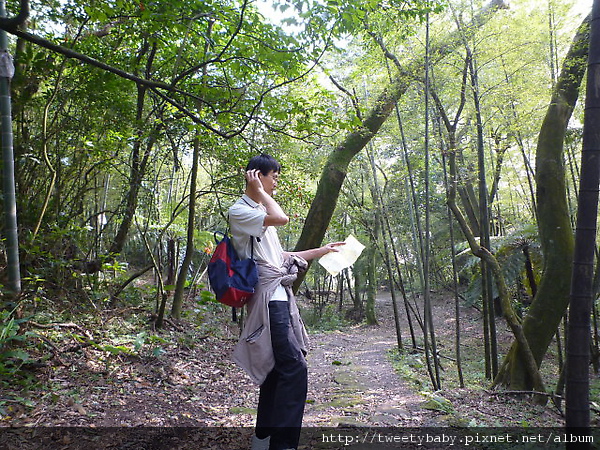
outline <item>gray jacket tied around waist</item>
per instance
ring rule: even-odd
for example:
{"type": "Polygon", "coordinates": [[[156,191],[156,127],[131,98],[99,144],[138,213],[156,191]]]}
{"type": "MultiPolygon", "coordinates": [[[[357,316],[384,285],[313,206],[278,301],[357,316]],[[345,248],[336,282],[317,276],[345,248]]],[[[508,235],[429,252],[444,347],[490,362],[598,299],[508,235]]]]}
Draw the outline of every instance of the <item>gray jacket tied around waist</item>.
{"type": "Polygon", "coordinates": [[[271,339],[268,304],[279,284],[285,287],[287,293],[293,331],[302,351],[306,355],[308,348],[308,337],[302,320],[299,313],[291,287],[298,274],[306,270],[308,266],[307,261],[300,257],[291,254],[285,260],[280,269],[266,262],[257,261],[259,280],[254,293],[247,304],[248,313],[244,328],[233,353],[233,360],[248,373],[250,377],[256,384],[261,385],[267,376],[275,366],[275,361],[271,343],[271,339]]]}

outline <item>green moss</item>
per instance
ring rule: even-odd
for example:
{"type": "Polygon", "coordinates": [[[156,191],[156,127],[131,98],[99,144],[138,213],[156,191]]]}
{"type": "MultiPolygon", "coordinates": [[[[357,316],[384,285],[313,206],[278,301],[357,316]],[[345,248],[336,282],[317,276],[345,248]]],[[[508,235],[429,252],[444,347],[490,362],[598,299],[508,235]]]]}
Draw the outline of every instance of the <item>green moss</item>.
{"type": "Polygon", "coordinates": [[[233,414],[245,414],[256,415],[256,409],[252,408],[244,407],[233,407],[231,408],[230,408],[229,412],[233,414]]]}

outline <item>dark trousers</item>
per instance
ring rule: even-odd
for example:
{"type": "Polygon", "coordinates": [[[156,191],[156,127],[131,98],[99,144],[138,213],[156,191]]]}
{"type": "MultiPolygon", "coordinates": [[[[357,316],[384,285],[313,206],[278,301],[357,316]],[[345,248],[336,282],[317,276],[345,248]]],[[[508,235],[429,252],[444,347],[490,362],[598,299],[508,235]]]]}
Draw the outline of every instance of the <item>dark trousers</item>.
{"type": "Polygon", "coordinates": [[[303,354],[293,332],[290,321],[289,303],[285,301],[272,301],[268,304],[270,320],[271,338],[275,359],[275,366],[260,387],[256,427],[256,436],[261,439],[271,435],[269,450],[297,449],[307,395],[307,365],[303,354]]]}

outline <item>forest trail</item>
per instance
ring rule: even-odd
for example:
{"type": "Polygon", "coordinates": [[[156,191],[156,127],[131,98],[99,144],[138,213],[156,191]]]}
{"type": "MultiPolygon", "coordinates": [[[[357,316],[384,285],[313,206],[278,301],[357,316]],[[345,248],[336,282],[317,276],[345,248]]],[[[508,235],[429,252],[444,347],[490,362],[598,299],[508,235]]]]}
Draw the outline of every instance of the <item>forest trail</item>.
{"type": "MultiPolygon", "coordinates": [[[[230,359],[240,328],[218,315],[215,319],[225,327],[220,334],[204,333],[192,326],[182,330],[166,329],[152,339],[161,341],[145,347],[136,354],[102,352],[97,347],[80,345],[74,352],[69,338],[60,343],[61,355],[37,373],[38,388],[24,393],[18,387],[0,392],[0,398],[6,406],[0,412],[0,438],[19,450],[80,447],[60,446],[64,442],[81,442],[85,449],[117,448],[121,445],[145,445],[159,438],[169,443],[166,448],[247,450],[254,424],[258,389],[230,359]],[[97,444],[109,442],[110,447],[88,446],[90,442],[97,444]],[[34,447],[28,433],[37,433],[34,447]],[[180,448],[176,443],[183,440],[187,444],[180,448]]],[[[334,429],[348,430],[372,427],[443,427],[461,422],[479,426],[518,425],[560,425],[562,421],[559,415],[549,407],[537,407],[505,396],[493,397],[479,389],[445,388],[442,394],[448,408],[432,408],[422,390],[429,390],[430,382],[423,373],[422,354],[408,355],[410,361],[422,361],[417,373],[404,364],[401,376],[394,368],[389,351],[397,346],[389,292],[380,294],[376,308],[379,326],[354,325],[339,331],[310,333],[311,349],[307,358],[309,369],[309,390],[304,423],[306,430],[334,429]]],[[[441,356],[452,357],[453,299],[439,295],[432,304],[441,340],[438,346],[441,356]]],[[[466,348],[478,349],[480,345],[480,320],[478,311],[464,308],[462,322],[466,348]]],[[[126,323],[122,311],[102,318],[105,325],[126,323]]],[[[313,436],[301,449],[317,449],[313,436]]],[[[502,342],[505,349],[512,340],[504,329],[502,342]]],[[[446,362],[446,377],[456,370],[446,362]]],[[[404,335],[404,347],[410,343],[404,335]]]]}
{"type": "Polygon", "coordinates": [[[311,350],[307,358],[309,369],[309,393],[304,422],[305,426],[374,426],[407,427],[433,426],[437,424],[434,411],[423,409],[424,398],[418,394],[416,386],[410,386],[408,381],[401,378],[394,368],[389,354],[397,345],[389,296],[378,299],[379,325],[375,326],[357,325],[341,331],[311,334],[311,350]]]}
{"type": "MultiPolygon", "coordinates": [[[[79,352],[63,352],[58,363],[38,375],[44,387],[38,392],[31,392],[33,408],[16,407],[0,418],[0,425],[17,428],[0,428],[0,432],[10,448],[28,449],[53,447],[77,442],[89,448],[111,448],[115,445],[143,445],[155,439],[195,442],[190,448],[242,450],[247,448],[254,423],[258,389],[231,360],[231,354],[239,328],[230,323],[225,330],[225,338],[211,335],[193,338],[174,333],[171,339],[179,343],[168,348],[159,356],[118,354],[107,357],[92,347],[82,347],[79,352]],[[39,427],[62,427],[41,429],[33,439],[30,434],[39,427]]],[[[311,349],[307,358],[309,369],[309,390],[304,427],[337,428],[379,426],[413,427],[434,425],[437,412],[424,409],[419,405],[424,401],[396,372],[388,355],[396,341],[388,299],[383,299],[378,306],[380,326],[355,325],[340,331],[311,333],[311,349]]],[[[317,448],[316,443],[312,442],[301,448],[317,448]]]]}

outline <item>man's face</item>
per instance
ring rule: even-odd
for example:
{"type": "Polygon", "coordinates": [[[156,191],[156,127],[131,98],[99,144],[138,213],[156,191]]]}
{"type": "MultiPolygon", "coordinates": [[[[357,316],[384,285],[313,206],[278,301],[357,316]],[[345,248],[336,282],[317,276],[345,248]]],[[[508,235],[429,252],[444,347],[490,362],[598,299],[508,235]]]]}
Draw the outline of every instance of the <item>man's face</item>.
{"type": "Polygon", "coordinates": [[[266,175],[259,173],[259,176],[262,183],[264,189],[269,195],[273,195],[274,192],[277,186],[278,179],[279,173],[273,170],[266,175]]]}

